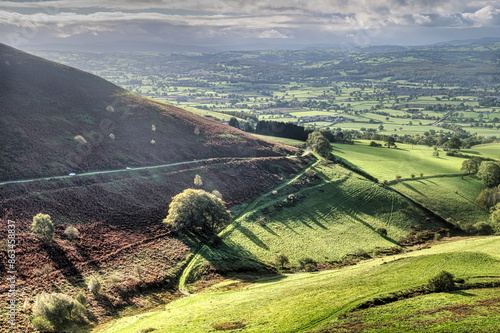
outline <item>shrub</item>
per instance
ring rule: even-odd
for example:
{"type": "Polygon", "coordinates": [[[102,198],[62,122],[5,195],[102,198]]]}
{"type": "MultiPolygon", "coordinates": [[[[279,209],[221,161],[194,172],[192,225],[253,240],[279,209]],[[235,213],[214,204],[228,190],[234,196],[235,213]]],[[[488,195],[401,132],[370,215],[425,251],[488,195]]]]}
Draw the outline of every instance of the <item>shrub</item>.
{"type": "Polygon", "coordinates": [[[440,233],[436,233],[435,235],[434,233],[434,241],[438,241],[442,239],[442,235],[440,233]]]}
{"type": "Polygon", "coordinates": [[[213,235],[210,239],[210,245],[216,248],[220,246],[222,243],[222,239],[221,237],[217,235],[213,235]]]}
{"type": "Polygon", "coordinates": [[[89,292],[95,295],[99,294],[101,292],[102,286],[100,282],[97,278],[93,277],[89,280],[88,287],[89,292]]]}
{"type": "Polygon", "coordinates": [[[196,174],[194,180],[194,185],[198,187],[199,187],[203,186],[203,182],[201,178],[198,174],[196,174]]]}
{"type": "Polygon", "coordinates": [[[477,222],[477,223],[473,225],[474,230],[476,234],[481,235],[490,235],[494,233],[493,228],[486,222],[477,222]]]}
{"type": "Polygon", "coordinates": [[[143,276],[142,273],[143,275],[143,270],[142,266],[138,265],[137,264],[134,268],[134,272],[138,279],[141,280],[142,280],[143,276]]]}
{"type": "Polygon", "coordinates": [[[453,274],[443,270],[437,275],[429,280],[427,287],[430,291],[435,292],[452,291],[455,287],[454,277],[453,274]]]}
{"type": "Polygon", "coordinates": [[[380,227],[375,230],[378,234],[379,234],[384,237],[387,236],[387,230],[384,228],[380,227]]]}
{"type": "Polygon", "coordinates": [[[7,239],[4,239],[0,240],[0,251],[3,252],[7,252],[8,250],[8,243],[7,239]]]}
{"type": "Polygon", "coordinates": [[[415,174],[411,174],[411,178],[414,179],[415,178],[415,174]]]}
{"type": "Polygon", "coordinates": [[[78,238],[80,233],[79,234],[79,230],[73,226],[72,227],[71,225],[67,227],[64,232],[64,236],[69,240],[74,240],[78,238]]]}
{"type": "Polygon", "coordinates": [[[397,181],[401,181],[400,180],[402,177],[399,175],[396,175],[395,178],[397,181]]]}
{"type": "Polygon", "coordinates": [[[41,270],[41,274],[45,275],[48,279],[50,273],[53,271],[53,267],[47,264],[43,266],[41,270]]]}
{"type": "Polygon", "coordinates": [[[74,138],[74,140],[80,144],[87,144],[87,142],[85,138],[81,135],[76,135],[74,138]]]}
{"type": "Polygon", "coordinates": [[[316,271],[317,269],[317,262],[311,258],[306,258],[299,260],[299,265],[300,269],[304,270],[308,272],[316,271]]]}
{"type": "Polygon", "coordinates": [[[420,173],[420,177],[423,178],[424,174],[422,173],[420,173]]]}
{"type": "Polygon", "coordinates": [[[55,293],[49,294],[44,293],[37,295],[33,308],[33,314],[34,318],[32,322],[35,327],[42,331],[62,331],[67,326],[74,323],[81,323],[85,322],[85,316],[86,310],[84,306],[79,302],[70,298],[69,296],[63,294],[55,293]]]}
{"type": "Polygon", "coordinates": [[[372,254],[374,257],[378,256],[382,253],[381,249],[377,248],[375,248],[372,253],[372,254]]]}
{"type": "Polygon", "coordinates": [[[266,218],[264,216],[260,216],[256,219],[256,223],[257,223],[262,226],[265,226],[267,221],[266,222],[266,218]]]}
{"type": "Polygon", "coordinates": [[[40,237],[49,239],[53,237],[52,236],[54,232],[54,227],[51,218],[48,214],[44,214],[40,213],[33,217],[33,221],[31,229],[31,231],[35,234],[40,237]]]}

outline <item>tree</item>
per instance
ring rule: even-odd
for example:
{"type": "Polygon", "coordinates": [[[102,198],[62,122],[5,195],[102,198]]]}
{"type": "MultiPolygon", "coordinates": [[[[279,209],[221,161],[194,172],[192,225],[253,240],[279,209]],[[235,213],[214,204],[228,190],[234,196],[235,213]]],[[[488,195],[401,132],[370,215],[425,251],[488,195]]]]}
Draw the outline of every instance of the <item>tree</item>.
{"type": "Polygon", "coordinates": [[[473,159],[468,159],[463,162],[462,165],[461,170],[467,172],[470,176],[471,174],[475,174],[478,172],[478,168],[481,163],[481,159],[475,158],[471,158],[473,159]]]}
{"type": "Polygon", "coordinates": [[[228,124],[231,126],[239,129],[240,127],[240,125],[238,121],[235,117],[231,117],[228,124]]]}
{"type": "Polygon", "coordinates": [[[457,137],[452,137],[447,141],[447,145],[449,149],[460,149],[461,145],[461,140],[457,137]]]}
{"type": "Polygon", "coordinates": [[[385,142],[389,149],[393,144],[395,147],[395,141],[394,137],[390,136],[386,136],[384,139],[385,142]]]}
{"type": "Polygon", "coordinates": [[[500,166],[496,163],[492,161],[483,161],[480,165],[478,169],[477,175],[483,182],[486,186],[491,188],[500,184],[500,166]]]}
{"type": "Polygon", "coordinates": [[[31,231],[40,237],[49,239],[53,237],[52,236],[54,232],[54,227],[51,218],[48,214],[47,214],[40,213],[33,217],[33,221],[31,229],[31,231]]]}
{"type": "Polygon", "coordinates": [[[230,222],[231,218],[230,212],[226,210],[222,201],[214,195],[199,189],[187,189],[174,197],[169,207],[169,211],[167,217],[162,221],[178,230],[187,230],[191,232],[201,232],[205,234],[214,234],[219,227],[230,222]]]}
{"type": "Polygon", "coordinates": [[[283,266],[289,263],[289,260],[287,256],[283,254],[278,254],[275,259],[276,264],[280,266],[282,270],[285,267],[283,266]]]}
{"type": "Polygon", "coordinates": [[[196,173],[194,180],[194,185],[198,187],[199,187],[203,186],[203,182],[201,178],[202,177],[197,174],[196,173]]]}
{"type": "Polygon", "coordinates": [[[379,131],[383,131],[384,127],[385,126],[381,125],[378,127],[379,131]]]}
{"type": "Polygon", "coordinates": [[[331,147],[330,143],[323,135],[320,131],[313,131],[315,132],[310,133],[306,142],[306,145],[323,157],[329,157],[331,149],[331,147]]]}

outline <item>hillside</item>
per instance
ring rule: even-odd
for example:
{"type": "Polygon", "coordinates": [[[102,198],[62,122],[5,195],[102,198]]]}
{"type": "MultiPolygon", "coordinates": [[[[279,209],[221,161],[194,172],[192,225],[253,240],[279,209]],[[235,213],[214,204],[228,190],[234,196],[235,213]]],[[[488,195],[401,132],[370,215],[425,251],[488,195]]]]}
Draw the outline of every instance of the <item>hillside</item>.
{"type": "Polygon", "coordinates": [[[215,157],[246,157],[279,155],[271,149],[275,146],[263,140],[259,140],[235,129],[205,118],[194,115],[179,108],[155,102],[129,92],[103,79],[76,69],[48,61],[0,44],[0,104],[3,112],[0,121],[0,180],[33,178],[45,176],[62,175],[74,172],[123,168],[127,166],[141,166],[215,157]]]}
{"type": "Polygon", "coordinates": [[[377,258],[338,270],[293,274],[255,280],[250,283],[241,280],[229,290],[222,284],[204,292],[180,299],[167,305],[165,309],[144,314],[122,318],[97,331],[102,333],[121,332],[137,332],[148,329],[155,332],[214,332],[216,327],[234,327],[238,324],[239,332],[309,332],[324,329],[319,332],[359,332],[369,328],[375,332],[390,332],[417,331],[426,326],[436,332],[455,332],[460,331],[489,332],[498,331],[498,288],[476,289],[472,285],[483,282],[498,283],[500,237],[488,237],[463,240],[436,245],[430,248],[389,257],[377,258]],[[430,278],[442,271],[446,270],[464,280],[471,290],[459,290],[447,293],[436,293],[407,299],[361,311],[351,312],[361,303],[385,295],[425,285],[430,278]],[[468,308],[467,303],[476,305],[475,310],[458,312],[468,308]],[[450,304],[459,304],[454,307],[444,307],[450,304]],[[391,308],[398,312],[391,312],[386,309],[391,308]],[[381,311],[383,316],[377,317],[381,311]]]}
{"type": "MultiPolygon", "coordinates": [[[[16,300],[18,308],[16,323],[19,332],[33,332],[30,322],[35,297],[42,292],[62,292],[72,297],[80,292],[87,295],[90,325],[120,314],[123,309],[148,308],[165,303],[179,296],[175,288],[177,279],[191,255],[204,240],[195,236],[171,232],[162,222],[173,196],[192,186],[195,175],[202,176],[204,191],[220,191],[227,208],[244,203],[292,178],[311,162],[310,158],[290,158],[283,155],[296,149],[251,136],[241,131],[172,106],[152,101],[124,90],[98,77],[0,45],[0,103],[2,114],[0,121],[0,180],[23,179],[28,181],[0,184],[0,200],[2,208],[0,219],[0,234],[7,235],[8,219],[16,224],[16,300]],[[33,217],[39,213],[49,214],[56,229],[52,240],[37,238],[30,230],[33,217]],[[92,276],[103,283],[103,298],[87,292],[87,285],[92,276]],[[76,227],[80,235],[71,241],[63,234],[68,226],[76,227]],[[76,176],[45,179],[39,177],[68,175],[71,171],[76,176]],[[116,170],[104,173],[82,174],[90,170],[116,170]]],[[[5,238],[0,251],[0,278],[7,278],[7,256],[5,238]]],[[[7,309],[0,311],[0,331],[8,331],[7,309]]],[[[9,285],[0,286],[0,302],[7,303],[9,285]]]]}

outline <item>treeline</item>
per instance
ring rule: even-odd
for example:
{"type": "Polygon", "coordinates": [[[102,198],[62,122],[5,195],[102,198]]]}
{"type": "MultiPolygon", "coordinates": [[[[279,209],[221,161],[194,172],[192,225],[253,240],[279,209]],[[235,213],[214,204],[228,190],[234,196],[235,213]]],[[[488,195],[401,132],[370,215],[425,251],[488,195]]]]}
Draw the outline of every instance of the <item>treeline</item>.
{"type": "Polygon", "coordinates": [[[255,133],[265,135],[274,136],[305,141],[307,140],[308,136],[314,130],[306,129],[302,126],[296,125],[292,123],[269,121],[259,121],[256,126],[255,133]]]}

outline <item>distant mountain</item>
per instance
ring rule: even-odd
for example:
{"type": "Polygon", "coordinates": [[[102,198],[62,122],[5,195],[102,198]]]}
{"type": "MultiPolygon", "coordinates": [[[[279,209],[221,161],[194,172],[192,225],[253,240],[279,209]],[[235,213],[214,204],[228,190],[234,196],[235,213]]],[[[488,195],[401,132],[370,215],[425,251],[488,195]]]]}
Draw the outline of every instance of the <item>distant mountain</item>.
{"type": "Polygon", "coordinates": [[[453,40],[445,42],[442,42],[431,44],[433,46],[455,45],[470,44],[486,44],[491,43],[500,42],[500,37],[483,37],[485,38],[475,39],[457,40],[453,40]]]}
{"type": "Polygon", "coordinates": [[[101,78],[82,71],[46,60],[0,44],[0,180],[19,179],[67,174],[75,172],[153,165],[204,158],[266,156],[277,155],[275,145],[215,121],[194,115],[177,107],[152,101],[127,91],[101,78]]]}

